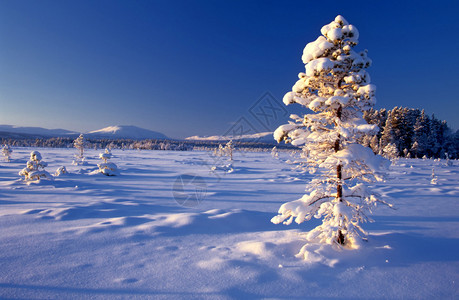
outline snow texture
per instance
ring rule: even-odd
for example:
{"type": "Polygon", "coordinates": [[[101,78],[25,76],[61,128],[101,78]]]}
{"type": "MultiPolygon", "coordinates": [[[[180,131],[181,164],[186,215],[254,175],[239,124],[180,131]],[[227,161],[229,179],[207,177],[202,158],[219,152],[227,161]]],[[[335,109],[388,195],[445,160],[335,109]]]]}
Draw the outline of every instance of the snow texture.
{"type": "Polygon", "coordinates": [[[279,198],[293,199],[304,191],[304,181],[312,180],[312,176],[284,166],[290,155],[279,150],[279,160],[273,159],[270,152],[245,154],[237,157],[238,167],[231,173],[219,178],[210,173],[206,163],[211,155],[206,152],[112,150],[124,175],[112,178],[88,175],[99,161],[96,150],[86,150],[87,166],[68,166],[75,149],[39,149],[51,169],[66,165],[70,174],[29,186],[18,179],[17,172],[29,157],[31,149],[15,148],[15,161],[0,164],[0,299],[259,299],[266,298],[289,299],[454,299],[458,298],[459,240],[458,195],[459,166],[456,160],[448,167],[444,161],[401,159],[391,166],[388,181],[375,183],[372,189],[385,197],[391,197],[398,210],[383,208],[375,211],[372,217],[376,222],[367,224],[368,240],[359,250],[335,250],[330,245],[305,244],[305,233],[320,223],[314,219],[301,225],[284,226],[271,224],[269,220],[279,205],[279,198]],[[180,206],[173,199],[171,191],[175,178],[182,174],[196,174],[207,183],[207,195],[200,205],[192,209],[180,206]],[[430,184],[433,167],[438,180],[436,185],[430,184]]]}

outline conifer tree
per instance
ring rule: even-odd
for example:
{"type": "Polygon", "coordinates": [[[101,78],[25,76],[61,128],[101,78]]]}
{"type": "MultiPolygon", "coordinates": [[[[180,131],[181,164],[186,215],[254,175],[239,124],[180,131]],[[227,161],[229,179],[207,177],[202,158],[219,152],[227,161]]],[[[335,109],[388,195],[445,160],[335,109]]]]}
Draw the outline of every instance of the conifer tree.
{"type": "Polygon", "coordinates": [[[11,158],[11,155],[13,151],[9,145],[5,144],[3,148],[2,149],[2,153],[4,157],[7,162],[10,162],[11,158]]]}
{"type": "Polygon", "coordinates": [[[228,156],[231,162],[232,160],[233,162],[233,154],[234,148],[232,140],[230,140],[226,145],[224,149],[225,151],[226,156],[228,156]]]}
{"type": "Polygon", "coordinates": [[[78,152],[75,156],[75,158],[73,162],[74,165],[83,165],[85,164],[84,149],[85,143],[84,136],[83,134],[79,134],[81,135],[76,139],[75,139],[73,143],[74,147],[78,150],[78,152]]]}
{"type": "Polygon", "coordinates": [[[427,153],[429,146],[428,144],[430,128],[430,121],[424,110],[422,110],[420,116],[416,120],[414,127],[414,140],[413,144],[411,148],[414,153],[415,157],[418,158],[423,156],[427,153]]]}
{"type": "Polygon", "coordinates": [[[398,107],[395,107],[393,111],[389,111],[382,133],[380,141],[380,149],[384,149],[387,145],[392,144],[396,145],[398,141],[396,139],[397,135],[396,128],[397,125],[395,117],[396,111],[394,110],[398,107]]]}
{"type": "Polygon", "coordinates": [[[37,151],[32,151],[30,154],[30,160],[27,162],[26,167],[19,172],[19,175],[24,176],[24,180],[29,181],[38,181],[42,179],[46,179],[53,180],[52,175],[45,170],[48,165],[42,158],[41,154],[37,151]]]}
{"type": "Polygon", "coordinates": [[[363,118],[363,111],[369,110],[375,103],[375,86],[370,83],[370,77],[366,70],[371,64],[366,50],[357,54],[352,48],[357,45],[359,33],[356,27],[350,24],[341,16],[337,16],[333,22],[322,27],[320,37],[305,46],[302,58],[307,72],[299,74],[299,79],[290,91],[285,95],[283,100],[286,105],[297,103],[313,111],[302,116],[292,115],[289,124],[280,126],[274,133],[274,137],[278,142],[283,141],[302,148],[302,153],[313,170],[320,169],[322,174],[311,181],[307,188],[308,193],[298,200],[285,203],[279,209],[279,214],[272,219],[273,223],[290,224],[294,219],[298,224],[313,218],[323,218],[322,224],[308,233],[308,240],[317,240],[323,243],[343,245],[349,248],[358,248],[360,243],[360,233],[365,233],[359,224],[366,221],[369,207],[381,201],[365,187],[364,183],[382,179],[382,169],[388,165],[387,161],[379,156],[375,156],[371,149],[360,145],[358,141],[363,135],[377,132],[377,126],[368,124],[363,118]]]}
{"type": "Polygon", "coordinates": [[[395,144],[393,143],[389,143],[384,147],[383,152],[384,156],[389,159],[394,159],[398,158],[400,153],[399,152],[395,144]]]}
{"type": "Polygon", "coordinates": [[[106,147],[105,151],[99,154],[99,158],[104,162],[96,165],[99,167],[99,172],[107,176],[115,176],[120,174],[118,168],[116,164],[109,161],[112,157],[112,154],[110,149],[106,147]]]}

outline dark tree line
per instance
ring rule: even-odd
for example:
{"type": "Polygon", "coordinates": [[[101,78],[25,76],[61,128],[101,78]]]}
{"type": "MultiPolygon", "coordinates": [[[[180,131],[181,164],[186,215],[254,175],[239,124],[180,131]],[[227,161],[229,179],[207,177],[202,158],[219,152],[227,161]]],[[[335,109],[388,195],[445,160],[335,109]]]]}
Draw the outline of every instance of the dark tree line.
{"type": "Polygon", "coordinates": [[[459,130],[454,132],[448,127],[447,123],[436,118],[434,115],[430,116],[426,115],[424,110],[400,107],[396,107],[391,110],[382,109],[378,110],[372,109],[364,113],[364,117],[368,123],[379,125],[379,131],[377,135],[373,136],[366,136],[362,141],[363,144],[371,147],[374,152],[380,154],[386,154],[390,151],[392,155],[403,157],[421,158],[425,156],[431,158],[446,158],[446,154],[450,158],[455,159],[459,158],[459,130]]]}
{"type": "MultiPolygon", "coordinates": [[[[145,140],[117,139],[84,139],[85,149],[103,149],[107,148],[114,149],[128,149],[151,150],[168,150],[177,151],[204,150],[213,150],[219,147],[220,144],[224,144],[228,141],[197,141],[187,140],[183,141],[177,140],[153,140],[149,139],[145,140]]],[[[15,147],[31,147],[68,148],[73,148],[75,138],[64,137],[38,138],[20,138],[4,137],[0,139],[0,145],[9,145],[15,147]]],[[[243,149],[248,150],[252,149],[267,150],[271,150],[274,144],[247,141],[239,142],[233,142],[237,148],[241,150],[243,149]]],[[[280,149],[291,149],[291,145],[276,145],[280,149]]]]}
{"type": "MultiPolygon", "coordinates": [[[[131,149],[154,150],[169,150],[182,151],[191,150],[190,145],[180,141],[168,140],[141,140],[119,139],[84,139],[85,144],[84,148],[89,149],[103,149],[107,148],[114,149],[131,149]]],[[[62,137],[52,137],[50,138],[37,138],[33,139],[27,138],[2,138],[1,143],[16,147],[38,147],[61,148],[74,148],[74,138],[62,137]]]]}

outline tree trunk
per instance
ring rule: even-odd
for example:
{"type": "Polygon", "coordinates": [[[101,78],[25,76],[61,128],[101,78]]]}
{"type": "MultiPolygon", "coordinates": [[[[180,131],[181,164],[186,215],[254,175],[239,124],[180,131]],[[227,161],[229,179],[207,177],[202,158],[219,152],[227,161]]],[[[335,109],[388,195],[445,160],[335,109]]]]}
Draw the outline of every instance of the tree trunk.
{"type": "MultiPolygon", "coordinates": [[[[343,165],[339,164],[336,169],[337,183],[337,194],[336,198],[341,202],[342,202],[343,193],[342,182],[341,184],[342,176],[342,166],[343,165]]],[[[337,242],[342,245],[346,244],[345,243],[345,238],[341,230],[342,229],[339,229],[337,235],[337,242]]],[[[336,141],[335,142],[334,149],[335,153],[339,151],[340,149],[340,135],[338,135],[338,137],[336,141]]],[[[341,105],[337,111],[337,118],[341,120],[342,110],[341,105]]]]}
{"type": "MultiPolygon", "coordinates": [[[[341,182],[342,178],[342,165],[340,164],[338,165],[337,166],[337,178],[338,182],[337,187],[337,197],[341,203],[342,199],[342,194],[343,194],[342,190],[342,186],[341,182]]],[[[338,137],[336,141],[335,142],[334,149],[335,153],[339,151],[340,150],[340,146],[341,138],[339,134],[338,137]]],[[[337,111],[336,114],[337,118],[340,119],[341,119],[342,113],[342,107],[340,106],[337,111]]]]}

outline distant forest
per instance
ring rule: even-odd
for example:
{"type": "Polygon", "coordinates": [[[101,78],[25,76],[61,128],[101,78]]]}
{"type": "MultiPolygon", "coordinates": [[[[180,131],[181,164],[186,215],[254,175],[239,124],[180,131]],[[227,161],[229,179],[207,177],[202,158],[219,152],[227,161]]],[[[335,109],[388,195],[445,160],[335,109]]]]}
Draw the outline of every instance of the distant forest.
{"type": "MultiPolygon", "coordinates": [[[[225,145],[228,141],[209,141],[157,140],[150,139],[142,140],[119,139],[85,139],[85,148],[90,149],[106,149],[104,148],[116,149],[158,150],[184,151],[199,150],[213,150],[218,148],[220,144],[225,145]]],[[[2,145],[9,145],[15,147],[38,147],[61,148],[74,148],[74,138],[62,137],[55,137],[47,138],[43,137],[37,138],[29,138],[19,137],[13,138],[9,137],[0,139],[2,145]]],[[[275,142],[273,138],[273,144],[256,142],[256,140],[252,142],[232,142],[239,150],[271,150],[275,142]]],[[[278,145],[277,148],[282,149],[289,149],[294,148],[290,145],[278,145]]]]}
{"type": "MultiPolygon", "coordinates": [[[[370,124],[378,124],[379,130],[376,135],[367,135],[360,141],[363,145],[368,146],[377,154],[388,156],[419,158],[425,157],[432,158],[442,158],[459,159],[459,130],[453,132],[448,126],[446,122],[438,120],[434,115],[430,116],[426,115],[424,110],[400,107],[396,107],[391,110],[384,109],[376,110],[372,109],[364,113],[365,120],[370,124]]],[[[85,148],[102,149],[106,148],[117,149],[168,150],[180,151],[201,150],[212,150],[219,147],[219,143],[225,145],[226,141],[191,141],[169,140],[143,140],[117,139],[87,139],[85,148]]],[[[63,148],[72,148],[74,138],[64,137],[39,138],[25,137],[4,137],[0,139],[1,143],[16,147],[40,147],[63,148]]],[[[234,147],[243,150],[265,151],[274,147],[274,138],[273,144],[254,142],[235,142],[234,147]]],[[[290,145],[278,144],[277,149],[296,149],[290,145]]]]}
{"type": "Polygon", "coordinates": [[[391,148],[396,156],[403,157],[421,158],[425,156],[429,158],[444,158],[448,155],[449,158],[455,159],[459,158],[459,130],[453,132],[447,125],[446,121],[440,121],[433,115],[430,117],[426,115],[424,110],[400,107],[396,107],[391,110],[382,109],[378,110],[372,109],[364,113],[365,120],[370,124],[375,124],[379,126],[379,131],[376,135],[366,136],[361,141],[363,145],[371,147],[374,152],[378,154],[385,154],[385,149],[391,148]],[[389,145],[394,147],[387,147],[389,145]]]}

